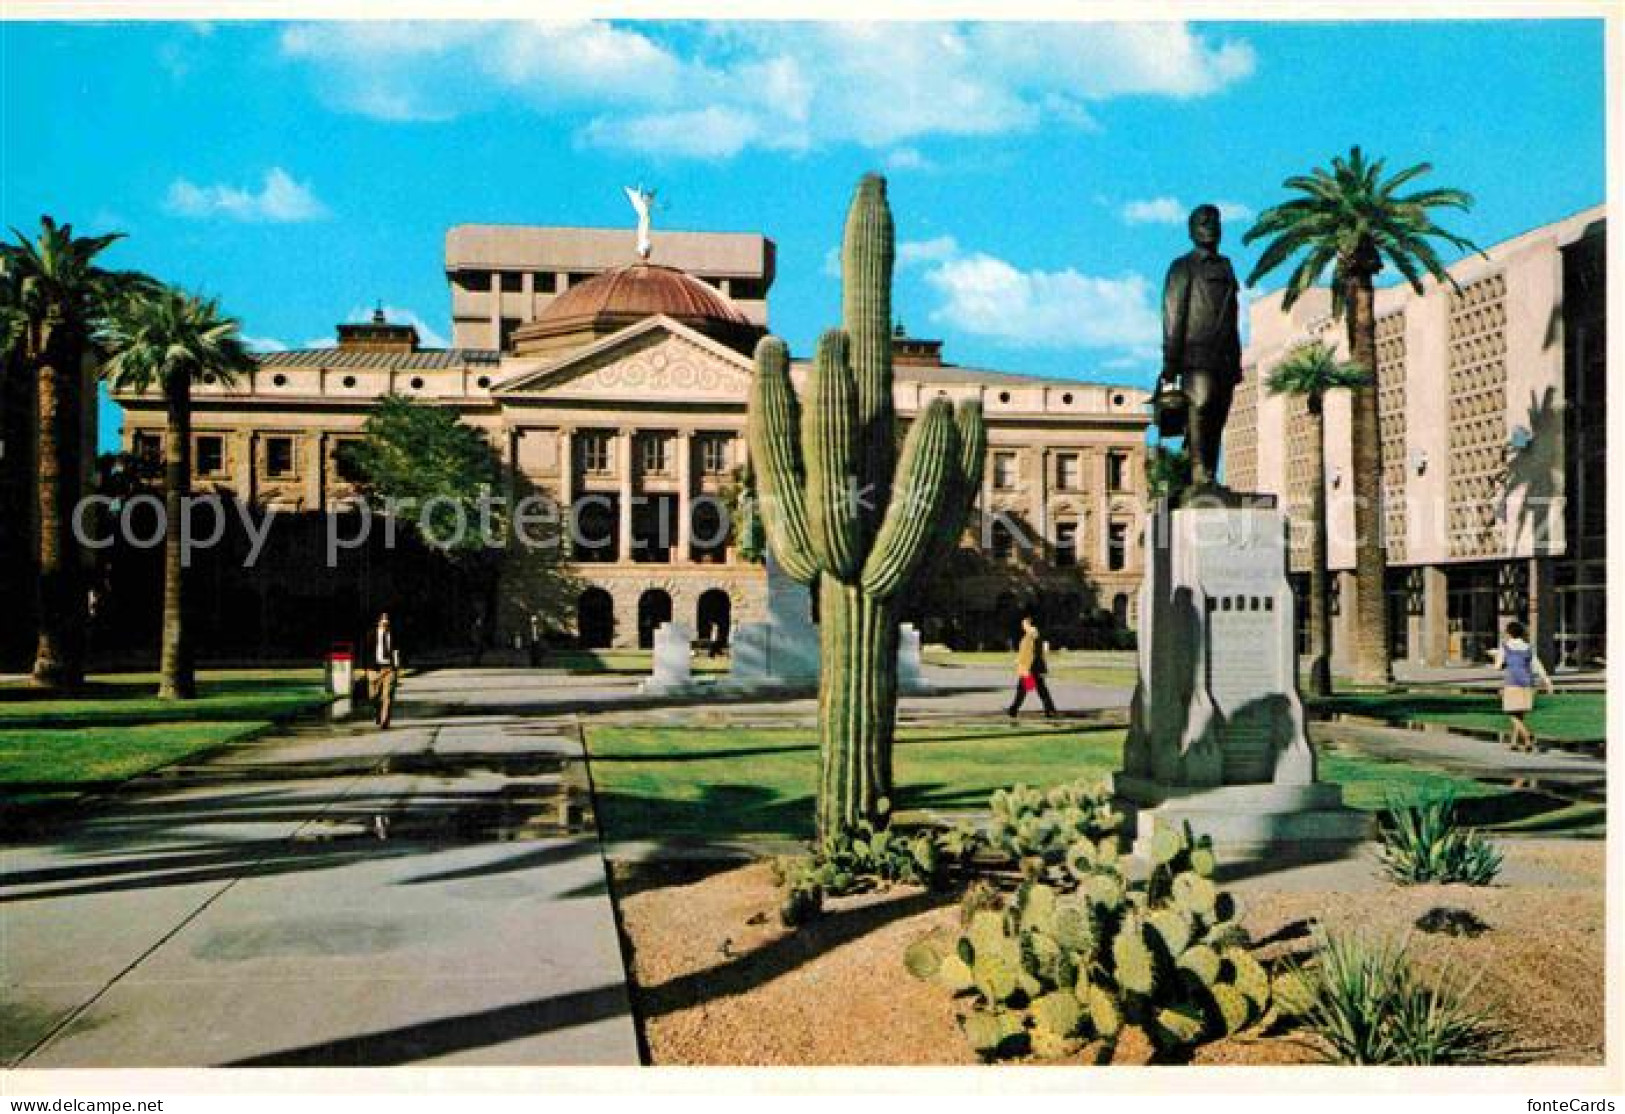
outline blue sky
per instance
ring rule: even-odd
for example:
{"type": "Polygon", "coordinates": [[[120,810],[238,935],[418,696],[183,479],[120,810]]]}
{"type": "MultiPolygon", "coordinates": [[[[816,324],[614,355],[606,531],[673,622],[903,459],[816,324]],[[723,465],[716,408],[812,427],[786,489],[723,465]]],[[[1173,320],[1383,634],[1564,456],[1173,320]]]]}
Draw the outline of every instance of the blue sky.
{"type": "Polygon", "coordinates": [[[1244,275],[1254,254],[1239,243],[1249,215],[1283,198],[1279,182],[1359,143],[1397,167],[1426,159],[1437,166],[1431,181],[1470,189],[1478,204],[1446,225],[1486,245],[1604,200],[1603,36],[1600,21],[1072,25],[826,24],[0,24],[0,219],[28,230],[45,211],[89,230],[128,232],[111,260],[220,297],[259,344],[299,347],[332,337],[333,324],[382,303],[432,338],[449,336],[449,298],[442,271],[443,231],[459,221],[632,226],[621,186],[640,182],[660,189],[659,228],[763,231],[779,244],[771,323],[801,353],[839,314],[832,255],[851,185],[867,168],[887,172],[902,245],[895,306],[912,333],[945,338],[947,358],[962,364],[1145,384],[1155,375],[1156,291],[1168,260],[1186,248],[1182,212],[1203,199],[1227,206],[1226,249],[1244,275]]]}

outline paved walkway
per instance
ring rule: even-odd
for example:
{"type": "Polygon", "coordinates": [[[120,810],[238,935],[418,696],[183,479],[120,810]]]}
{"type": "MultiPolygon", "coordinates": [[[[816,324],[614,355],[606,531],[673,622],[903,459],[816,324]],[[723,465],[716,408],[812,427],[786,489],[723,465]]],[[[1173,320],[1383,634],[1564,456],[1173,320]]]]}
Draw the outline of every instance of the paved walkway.
{"type": "Polygon", "coordinates": [[[465,1064],[496,1065],[637,1064],[638,1052],[614,918],[585,782],[579,735],[571,719],[520,717],[500,711],[529,697],[535,682],[500,678],[449,685],[434,674],[405,683],[396,727],[383,733],[367,725],[302,728],[144,779],[43,842],[6,849],[0,900],[0,965],[6,982],[0,1014],[0,1063],[30,1067],[465,1064]]]}
{"type": "Polygon", "coordinates": [[[1315,723],[1310,726],[1313,737],[1391,759],[1423,763],[1445,771],[1487,780],[1519,784],[1585,800],[1603,800],[1606,780],[1606,763],[1599,757],[1555,750],[1532,753],[1514,751],[1503,743],[1452,734],[1443,729],[1425,731],[1351,723],[1315,723]]]}

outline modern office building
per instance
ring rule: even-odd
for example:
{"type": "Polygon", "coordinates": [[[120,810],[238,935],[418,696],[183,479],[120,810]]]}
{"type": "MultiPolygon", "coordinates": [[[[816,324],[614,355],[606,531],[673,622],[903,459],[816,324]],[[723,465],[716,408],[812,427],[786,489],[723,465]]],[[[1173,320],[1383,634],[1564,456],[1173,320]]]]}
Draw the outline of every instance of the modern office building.
{"type": "MultiPolygon", "coordinates": [[[[1421,295],[1402,282],[1379,290],[1377,298],[1377,369],[1392,653],[1428,665],[1483,661],[1512,617],[1527,621],[1548,660],[1591,661],[1605,653],[1605,299],[1606,219],[1600,205],[1486,248],[1449,268],[1455,285],[1428,280],[1421,295]]],[[[1232,487],[1278,494],[1294,520],[1293,569],[1307,572],[1306,513],[1318,469],[1310,458],[1304,402],[1266,394],[1259,385],[1295,344],[1318,337],[1346,352],[1344,322],[1332,316],[1328,293],[1317,288],[1286,313],[1279,292],[1252,303],[1244,372],[1225,441],[1226,475],[1232,487]]],[[[1353,609],[1339,604],[1352,596],[1354,565],[1349,396],[1336,391],[1326,404],[1326,471],[1336,647],[1350,648],[1353,609]]]]}

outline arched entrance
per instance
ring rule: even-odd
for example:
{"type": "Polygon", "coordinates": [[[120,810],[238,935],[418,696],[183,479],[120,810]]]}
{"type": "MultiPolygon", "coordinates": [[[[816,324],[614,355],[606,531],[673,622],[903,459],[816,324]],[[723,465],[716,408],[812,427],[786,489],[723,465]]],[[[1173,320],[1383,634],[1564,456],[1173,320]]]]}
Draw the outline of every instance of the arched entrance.
{"type": "Polygon", "coordinates": [[[699,638],[718,647],[728,645],[731,622],[731,600],[727,593],[718,587],[703,592],[698,599],[696,611],[696,631],[699,638]]]}
{"type": "Polygon", "coordinates": [[[655,630],[662,624],[672,620],[672,601],[669,593],[661,589],[648,589],[640,596],[638,606],[638,646],[645,649],[653,647],[655,630]]]}
{"type": "Polygon", "coordinates": [[[1129,598],[1127,593],[1119,593],[1114,596],[1112,604],[1112,619],[1119,630],[1127,629],[1129,614],[1129,598]]]}
{"type": "Polygon", "coordinates": [[[599,587],[589,587],[580,594],[577,605],[577,624],[578,642],[582,648],[591,649],[607,648],[612,645],[614,634],[614,604],[610,593],[599,587]]]}

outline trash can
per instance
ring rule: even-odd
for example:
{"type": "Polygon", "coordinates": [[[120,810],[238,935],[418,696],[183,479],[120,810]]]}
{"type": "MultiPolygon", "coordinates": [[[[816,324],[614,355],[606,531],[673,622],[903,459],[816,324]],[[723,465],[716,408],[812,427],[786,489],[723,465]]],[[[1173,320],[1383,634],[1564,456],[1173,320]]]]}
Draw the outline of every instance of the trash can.
{"type": "Polygon", "coordinates": [[[345,642],[335,644],[324,659],[327,681],[330,690],[335,696],[349,697],[353,694],[354,680],[354,663],[353,644],[345,642]]]}

